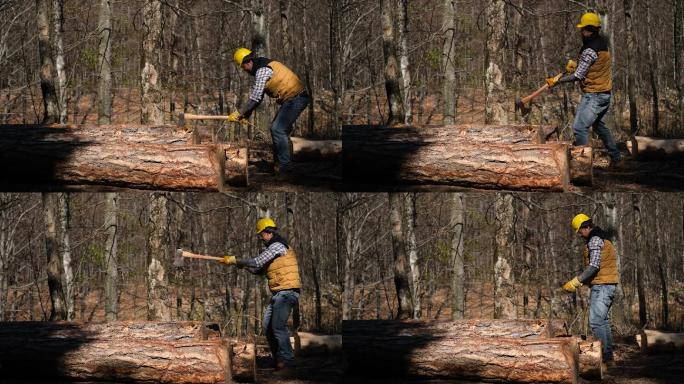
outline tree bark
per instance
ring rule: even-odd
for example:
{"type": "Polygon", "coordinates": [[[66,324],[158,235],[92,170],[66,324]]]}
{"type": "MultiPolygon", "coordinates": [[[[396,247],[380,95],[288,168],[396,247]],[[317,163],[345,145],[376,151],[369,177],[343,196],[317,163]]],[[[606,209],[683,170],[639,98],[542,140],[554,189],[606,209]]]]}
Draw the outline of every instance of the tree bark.
{"type": "Polygon", "coordinates": [[[412,318],[417,319],[421,317],[421,308],[420,297],[421,287],[420,268],[418,264],[418,258],[416,236],[415,226],[416,226],[415,210],[416,196],[414,192],[405,194],[404,214],[406,226],[405,232],[407,240],[407,247],[406,251],[408,255],[410,276],[410,282],[412,305],[412,318]]]}
{"type": "Polygon", "coordinates": [[[148,256],[147,287],[147,319],[167,321],[171,319],[170,293],[168,287],[168,282],[163,261],[169,260],[168,215],[167,198],[164,194],[155,192],[150,195],[149,214],[148,218],[149,220],[150,230],[148,236],[148,256]]]}
{"type": "Polygon", "coordinates": [[[64,0],[53,0],[53,16],[52,18],[54,31],[52,38],[53,53],[55,62],[56,86],[57,105],[59,116],[59,123],[66,123],[67,119],[67,99],[66,94],[67,82],[65,70],[65,64],[63,44],[63,27],[64,19],[63,10],[64,0]]]}
{"type": "Polygon", "coordinates": [[[402,82],[402,96],[404,112],[403,121],[404,124],[409,124],[413,121],[411,106],[411,77],[409,68],[408,29],[409,16],[408,15],[408,0],[397,0],[396,8],[397,10],[397,30],[399,45],[399,58],[402,82]]]}
{"type": "Polygon", "coordinates": [[[454,124],[456,120],[457,105],[456,98],[456,46],[455,42],[456,38],[456,0],[444,0],[443,5],[443,11],[442,30],[444,41],[442,49],[442,62],[444,73],[444,80],[442,84],[442,98],[444,105],[443,112],[444,116],[443,121],[444,124],[454,124]]]}
{"type": "Polygon", "coordinates": [[[386,128],[369,129],[361,126],[346,126],[343,133],[343,168],[345,181],[361,181],[398,183],[443,184],[482,188],[533,190],[566,190],[569,186],[568,144],[490,144],[459,137],[446,129],[386,128]]]}
{"type": "Polygon", "coordinates": [[[677,122],[679,127],[684,126],[684,76],[682,76],[682,66],[684,66],[684,48],[682,45],[682,40],[684,37],[684,22],[683,18],[684,12],[684,4],[679,0],[673,0],[673,41],[674,63],[674,81],[676,85],[677,95],[677,122]]]}
{"type": "Polygon", "coordinates": [[[398,303],[396,319],[406,319],[410,317],[411,313],[411,302],[409,280],[406,265],[406,251],[401,211],[401,195],[398,193],[389,193],[390,225],[394,266],[394,281],[398,303]]]}
{"type": "Polygon", "coordinates": [[[659,197],[657,194],[653,194],[655,209],[654,219],[655,221],[655,240],[656,244],[657,266],[661,292],[661,326],[667,330],[669,321],[668,287],[667,268],[668,262],[667,253],[663,251],[662,243],[663,241],[663,233],[661,232],[660,217],[660,208],[659,197]]]}
{"type": "Polygon", "coordinates": [[[164,132],[164,128],[153,127],[148,130],[129,129],[111,130],[56,128],[34,126],[30,129],[25,126],[8,126],[1,129],[0,150],[0,163],[7,164],[4,182],[7,186],[34,185],[100,185],[112,187],[175,190],[221,190],[228,185],[245,186],[248,182],[247,168],[248,157],[246,148],[236,148],[226,144],[180,145],[188,139],[185,133],[164,132]]]}
{"type": "Polygon", "coordinates": [[[118,212],[118,193],[104,193],[105,203],[104,226],[107,237],[105,243],[105,265],[106,269],[105,282],[105,317],[106,321],[116,321],[118,317],[118,300],[119,296],[118,281],[117,233],[118,229],[117,210],[118,212]]]}
{"type": "Polygon", "coordinates": [[[578,368],[580,377],[586,380],[602,380],[604,374],[602,362],[602,353],[601,342],[592,338],[593,339],[579,341],[579,351],[578,368]]]}
{"type": "Polygon", "coordinates": [[[627,38],[627,76],[628,78],[627,91],[629,99],[630,123],[630,135],[633,136],[637,135],[639,128],[639,121],[637,105],[636,80],[637,79],[636,44],[633,26],[632,16],[634,15],[634,8],[635,0],[624,0],[624,5],[625,27],[627,38]]]}
{"type": "Polygon", "coordinates": [[[292,145],[292,152],[293,158],[299,161],[315,160],[330,159],[340,157],[342,153],[342,140],[313,140],[297,137],[290,137],[292,145]]]}
{"type": "Polygon", "coordinates": [[[400,63],[397,57],[399,51],[396,27],[398,29],[396,11],[397,4],[395,0],[381,0],[381,18],[383,34],[382,37],[383,43],[385,87],[388,101],[388,118],[386,124],[393,125],[401,123],[405,114],[403,100],[401,92],[401,84],[402,84],[400,63]]]}
{"type": "Polygon", "coordinates": [[[111,17],[112,13],[111,0],[100,0],[100,4],[98,24],[98,31],[99,39],[98,50],[99,54],[98,59],[98,124],[102,125],[111,124],[112,118],[111,67],[111,42],[112,36],[111,17]]]}
{"type": "Polygon", "coordinates": [[[513,245],[514,227],[513,195],[506,193],[496,193],[495,211],[496,215],[495,256],[496,262],[494,268],[494,318],[499,319],[515,319],[517,315],[516,307],[514,302],[516,293],[515,284],[512,268],[513,263],[511,250],[513,245]]]}
{"type": "Polygon", "coordinates": [[[69,202],[69,193],[57,193],[58,213],[59,218],[58,223],[58,238],[60,258],[62,265],[62,284],[64,288],[64,295],[66,307],[66,321],[73,321],[75,318],[75,284],[73,270],[71,264],[71,253],[69,235],[69,219],[70,215],[69,202]]]}
{"type": "Polygon", "coordinates": [[[57,101],[56,87],[54,77],[55,65],[51,51],[50,38],[50,27],[49,23],[50,7],[48,0],[36,0],[36,12],[38,32],[38,44],[40,64],[40,73],[41,89],[43,100],[43,117],[41,122],[45,124],[54,123],[59,121],[59,109],[57,101]]]}
{"type": "Polygon", "coordinates": [[[641,207],[643,200],[643,196],[639,194],[634,194],[632,197],[632,205],[634,216],[634,222],[635,244],[637,245],[635,251],[636,277],[637,293],[638,297],[639,319],[640,326],[643,327],[647,324],[647,314],[646,295],[644,281],[644,263],[642,254],[643,234],[641,207]]]}
{"type": "Polygon", "coordinates": [[[164,120],[163,110],[162,87],[160,72],[161,68],[161,60],[160,56],[162,19],[161,10],[161,0],[145,0],[142,12],[143,27],[141,62],[142,69],[141,76],[141,124],[162,124],[164,120]]]}
{"type": "Polygon", "coordinates": [[[234,380],[255,382],[255,345],[233,340],[225,340],[220,337],[218,324],[203,325],[197,322],[166,323],[150,322],[113,322],[104,324],[88,323],[0,322],[0,373],[4,377],[15,377],[23,380],[40,378],[88,381],[183,383],[208,383],[225,382],[230,374],[234,380]],[[228,345],[232,346],[232,354],[228,356],[228,345]]]}
{"type": "Polygon", "coordinates": [[[652,108],[652,121],[653,135],[657,137],[659,136],[659,127],[660,123],[659,110],[658,81],[657,77],[658,69],[658,60],[655,59],[653,46],[654,42],[652,34],[652,25],[651,11],[652,5],[649,1],[645,2],[646,12],[646,23],[645,27],[647,30],[647,48],[649,60],[649,81],[651,86],[652,108]]]}
{"type": "Polygon", "coordinates": [[[45,243],[47,259],[47,272],[48,286],[51,304],[50,317],[50,321],[65,320],[67,315],[64,295],[61,263],[59,251],[58,232],[57,233],[58,207],[57,194],[53,193],[42,193],[42,200],[46,230],[45,231],[45,243]]]}
{"type": "Polygon", "coordinates": [[[453,231],[451,239],[450,255],[452,270],[451,284],[452,298],[452,320],[463,319],[465,311],[465,287],[464,264],[464,236],[465,224],[464,220],[465,204],[465,194],[455,192],[451,194],[452,199],[450,223],[453,231]]]}
{"type": "Polygon", "coordinates": [[[453,332],[449,327],[431,326],[436,323],[414,322],[344,321],[342,334],[344,349],[351,373],[389,375],[449,379],[466,379],[529,383],[547,382],[578,383],[578,363],[579,353],[578,340],[574,338],[527,338],[513,334],[509,337],[480,336],[472,333],[453,332]]]}
{"type": "Polygon", "coordinates": [[[487,24],[486,33],[487,31],[485,57],[485,123],[489,124],[496,123],[508,123],[507,108],[504,106],[511,103],[507,102],[506,87],[503,70],[505,66],[504,53],[506,17],[505,10],[505,2],[502,0],[487,0],[485,6],[485,20],[487,24]]]}

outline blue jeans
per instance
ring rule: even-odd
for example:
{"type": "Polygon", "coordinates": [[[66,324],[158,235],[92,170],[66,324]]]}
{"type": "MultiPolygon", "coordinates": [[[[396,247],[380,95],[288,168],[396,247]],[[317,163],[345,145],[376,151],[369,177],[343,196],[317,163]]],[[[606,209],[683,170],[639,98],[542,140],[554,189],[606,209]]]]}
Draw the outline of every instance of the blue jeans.
{"type": "Polygon", "coordinates": [[[287,326],[287,321],[292,308],[298,304],[299,293],[290,290],[286,290],[275,293],[265,311],[263,323],[264,329],[273,358],[286,364],[291,363],[294,359],[294,355],[290,341],[290,338],[287,326]]]}
{"type": "Polygon", "coordinates": [[[611,98],[611,94],[599,93],[585,93],[582,97],[579,105],[573,126],[573,130],[575,138],[575,145],[580,146],[589,144],[589,128],[593,127],[595,133],[600,137],[608,151],[612,160],[617,161],[621,159],[621,155],[616,145],[612,135],[605,122],[606,115],[610,106],[611,98]]]}
{"type": "Polygon", "coordinates": [[[281,169],[287,168],[290,164],[290,153],[289,136],[292,131],[296,120],[309,103],[311,99],[306,92],[303,92],[287,100],[282,104],[273,120],[272,124],[270,128],[273,146],[274,159],[281,169]]]}
{"type": "Polygon", "coordinates": [[[602,285],[600,284],[591,286],[590,295],[590,301],[589,324],[595,337],[601,341],[602,345],[602,358],[604,362],[609,361],[613,359],[613,346],[611,329],[609,321],[609,311],[614,299],[616,289],[616,285],[602,285]]]}

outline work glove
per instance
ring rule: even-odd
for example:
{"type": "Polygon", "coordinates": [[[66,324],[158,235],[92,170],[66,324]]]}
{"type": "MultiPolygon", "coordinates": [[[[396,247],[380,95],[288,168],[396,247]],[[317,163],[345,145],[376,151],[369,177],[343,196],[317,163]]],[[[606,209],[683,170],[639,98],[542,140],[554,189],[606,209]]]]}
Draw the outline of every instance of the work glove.
{"type": "MultiPolygon", "coordinates": [[[[240,112],[236,111],[234,112],[233,112],[229,115],[228,116],[228,121],[233,122],[240,122],[240,112]]],[[[246,119],[241,119],[244,120],[246,119]]]]}
{"type": "Polygon", "coordinates": [[[236,263],[236,257],[234,256],[224,256],[222,260],[219,262],[221,262],[227,265],[235,265],[236,263]]]}
{"type": "Polygon", "coordinates": [[[549,88],[553,88],[561,77],[562,77],[562,74],[559,74],[559,75],[552,77],[546,79],[546,82],[549,87],[549,88]]]}
{"type": "Polygon", "coordinates": [[[576,292],[577,288],[581,287],[582,283],[579,281],[577,277],[574,277],[574,278],[567,282],[563,285],[562,289],[570,293],[572,293],[576,292]]]}
{"type": "Polygon", "coordinates": [[[575,72],[577,68],[577,63],[573,60],[569,60],[566,65],[566,73],[571,74],[575,72]]]}

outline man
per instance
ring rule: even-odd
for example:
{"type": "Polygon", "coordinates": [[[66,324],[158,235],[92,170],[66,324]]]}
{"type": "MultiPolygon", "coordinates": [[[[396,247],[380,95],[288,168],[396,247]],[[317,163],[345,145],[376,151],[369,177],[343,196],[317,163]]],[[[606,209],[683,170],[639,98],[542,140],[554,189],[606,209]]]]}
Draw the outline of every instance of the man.
{"type": "Polygon", "coordinates": [[[291,346],[287,322],[290,312],[297,307],[301,285],[297,259],[294,251],[277,231],[276,223],[270,218],[260,218],[256,224],[256,232],[266,246],[256,258],[239,259],[232,256],[225,257],[224,263],[246,269],[252,273],[257,274],[265,273],[272,296],[269,304],[264,313],[263,326],[275,364],[276,370],[292,366],[294,362],[294,354],[291,346]]]}
{"type": "Polygon", "coordinates": [[[577,27],[580,31],[583,42],[579,58],[579,63],[575,71],[566,75],[559,75],[546,80],[549,87],[553,87],[557,84],[580,81],[583,94],[575,118],[573,129],[575,137],[575,145],[580,146],[589,144],[589,128],[592,127],[599,136],[608,150],[611,160],[611,168],[622,168],[622,158],[611,133],[606,124],[606,114],[609,108],[611,100],[612,84],[611,58],[606,38],[600,34],[601,22],[600,17],[594,13],[585,13],[577,27]]]}
{"type": "Polygon", "coordinates": [[[590,217],[582,212],[573,218],[572,223],[573,230],[581,236],[586,242],[583,252],[584,271],[580,275],[573,278],[564,285],[562,289],[572,293],[578,288],[585,284],[590,287],[590,304],[589,323],[595,337],[602,342],[602,362],[607,365],[613,365],[613,351],[612,336],[609,321],[609,311],[613,301],[619,279],[617,264],[617,252],[611,241],[607,239],[606,233],[600,228],[594,226],[590,217]]]}
{"type": "Polygon", "coordinates": [[[310,98],[303,84],[296,74],[280,62],[264,57],[256,57],[246,48],[238,48],[234,53],[234,60],[236,64],[249,74],[255,77],[255,82],[250,94],[248,103],[238,112],[234,112],[229,116],[229,120],[237,122],[248,118],[256,107],[262,102],[264,93],[268,94],[271,98],[275,98],[280,107],[270,127],[272,139],[275,164],[274,168],[277,173],[287,173],[291,168],[289,136],[293,129],[294,122],[310,102],[310,98]]]}

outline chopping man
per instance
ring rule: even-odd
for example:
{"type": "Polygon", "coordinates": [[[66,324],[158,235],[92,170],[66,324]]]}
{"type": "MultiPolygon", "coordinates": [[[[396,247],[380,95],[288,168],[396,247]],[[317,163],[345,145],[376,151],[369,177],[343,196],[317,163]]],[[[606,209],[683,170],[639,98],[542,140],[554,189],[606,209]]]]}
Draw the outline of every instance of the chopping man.
{"type": "Polygon", "coordinates": [[[262,102],[264,93],[275,99],[280,106],[272,122],[270,129],[273,144],[274,166],[275,172],[287,174],[291,169],[291,159],[289,137],[293,129],[295,122],[301,113],[307,106],[311,100],[302,82],[296,74],[286,66],[278,61],[263,57],[256,57],[248,48],[238,48],[234,53],[235,64],[246,72],[255,77],[255,81],[250,94],[248,102],[241,110],[231,113],[228,120],[236,122],[249,118],[254,109],[262,102]]]}

